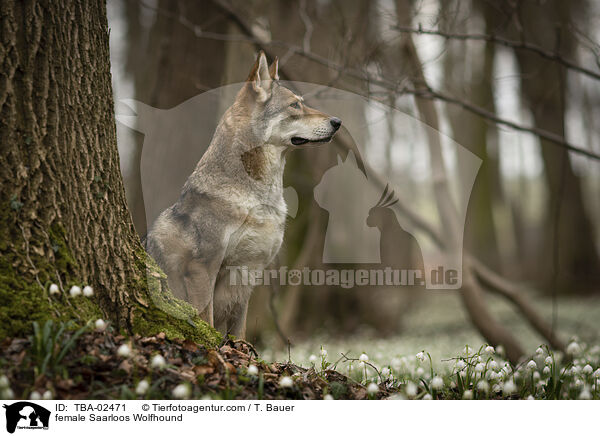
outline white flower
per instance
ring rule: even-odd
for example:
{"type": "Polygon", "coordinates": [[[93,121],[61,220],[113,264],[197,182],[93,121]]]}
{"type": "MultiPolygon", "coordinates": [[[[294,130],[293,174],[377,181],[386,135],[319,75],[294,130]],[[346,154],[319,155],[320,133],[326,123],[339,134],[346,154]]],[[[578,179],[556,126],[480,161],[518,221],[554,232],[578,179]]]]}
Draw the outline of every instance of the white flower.
{"type": "Polygon", "coordinates": [[[461,370],[465,368],[467,365],[465,361],[461,359],[456,362],[456,365],[457,369],[461,370]]]}
{"type": "Polygon", "coordinates": [[[501,355],[504,355],[505,350],[503,346],[502,345],[498,345],[496,348],[496,352],[501,355]]]}
{"type": "Polygon", "coordinates": [[[420,368],[417,368],[416,373],[417,376],[421,377],[424,373],[425,372],[423,368],[422,367],[418,367],[420,368]]]}
{"type": "Polygon", "coordinates": [[[470,390],[465,390],[462,397],[465,400],[471,400],[473,397],[473,392],[470,390]]]}
{"type": "Polygon", "coordinates": [[[94,292],[92,287],[90,286],[85,286],[83,289],[83,295],[87,297],[90,297],[94,295],[94,292]]]}
{"type": "Polygon", "coordinates": [[[494,371],[490,371],[488,374],[488,378],[492,380],[498,379],[500,376],[499,374],[494,371]]]}
{"type": "Polygon", "coordinates": [[[55,284],[54,283],[50,285],[49,290],[50,295],[52,295],[59,294],[60,292],[59,287],[55,284]]]}
{"type": "Polygon", "coordinates": [[[472,348],[467,345],[466,345],[463,350],[462,352],[463,354],[467,354],[468,355],[471,349],[472,351],[472,348]]]}
{"type": "Polygon", "coordinates": [[[279,386],[283,388],[290,388],[292,387],[294,383],[291,377],[287,376],[283,376],[279,381],[279,386]]]}
{"type": "Polygon", "coordinates": [[[131,349],[128,344],[123,344],[118,348],[117,352],[118,356],[123,357],[127,357],[131,356],[131,349]]]}
{"type": "Polygon", "coordinates": [[[247,373],[250,375],[254,375],[252,376],[258,375],[259,371],[257,366],[253,364],[252,364],[248,366],[247,373]]]}
{"type": "Polygon", "coordinates": [[[367,354],[363,353],[359,356],[359,360],[362,362],[368,362],[369,358],[367,354]]]}
{"type": "Polygon", "coordinates": [[[484,352],[490,354],[494,354],[495,352],[495,350],[493,346],[488,345],[484,350],[484,352]]]}
{"type": "Polygon", "coordinates": [[[8,378],[4,375],[3,375],[1,376],[0,377],[0,390],[8,388],[10,385],[8,378]]]}
{"type": "Polygon", "coordinates": [[[7,388],[1,391],[0,392],[0,397],[1,399],[10,400],[14,399],[14,392],[11,388],[7,388]]]}
{"type": "Polygon", "coordinates": [[[416,385],[414,383],[410,382],[406,385],[406,393],[409,397],[413,397],[417,395],[418,389],[416,385]]]}
{"type": "Polygon", "coordinates": [[[543,370],[543,374],[545,375],[549,375],[551,372],[551,370],[549,366],[545,366],[543,370]]]}
{"type": "Polygon", "coordinates": [[[580,394],[579,397],[580,400],[591,400],[592,398],[592,396],[589,390],[590,389],[584,388],[580,394]]]}
{"type": "Polygon", "coordinates": [[[488,363],[488,368],[492,370],[497,370],[498,368],[498,363],[495,361],[493,360],[488,363]]]}
{"type": "Polygon", "coordinates": [[[535,398],[531,395],[530,394],[527,398],[527,400],[535,400],[535,398]]]}
{"type": "Polygon", "coordinates": [[[393,394],[386,399],[390,400],[406,400],[406,397],[400,393],[396,393],[394,394],[393,394]]]}
{"type": "Polygon", "coordinates": [[[365,368],[365,362],[359,362],[358,366],[362,369],[365,368]]]}
{"type": "Polygon", "coordinates": [[[503,390],[503,391],[505,395],[509,395],[515,392],[516,388],[516,386],[514,382],[510,380],[508,380],[504,383],[503,390]]]}
{"type": "Polygon", "coordinates": [[[172,396],[177,399],[186,399],[190,397],[191,391],[190,387],[186,384],[180,384],[174,388],[172,392],[172,396]]]}
{"type": "Polygon", "coordinates": [[[105,330],[107,326],[107,325],[105,321],[101,319],[97,319],[95,322],[95,326],[96,330],[100,331],[100,332],[105,330]]]}
{"type": "Polygon", "coordinates": [[[381,376],[386,378],[390,376],[390,368],[386,367],[383,367],[381,371],[381,376]]]}
{"type": "Polygon", "coordinates": [[[588,375],[593,373],[593,369],[591,365],[587,364],[588,365],[585,365],[582,371],[584,372],[582,373],[588,374],[588,375]]]}
{"type": "Polygon", "coordinates": [[[442,378],[438,376],[435,376],[431,381],[431,387],[434,389],[439,390],[443,388],[444,384],[444,382],[442,378]]]}
{"type": "Polygon", "coordinates": [[[431,400],[433,399],[431,395],[432,394],[426,393],[428,394],[424,395],[422,399],[425,400],[431,400]]]}
{"type": "Polygon", "coordinates": [[[537,369],[537,365],[535,361],[534,360],[530,360],[526,365],[529,370],[537,369]]]}
{"type": "Polygon", "coordinates": [[[545,364],[547,365],[551,365],[553,362],[553,360],[551,356],[547,356],[545,359],[545,364]]]}
{"type": "Polygon", "coordinates": [[[539,346],[536,350],[536,354],[538,355],[542,355],[544,354],[544,350],[540,347],[539,346]]]}
{"type": "Polygon", "coordinates": [[[379,392],[379,388],[377,384],[372,382],[367,386],[367,390],[368,394],[373,395],[379,392]]]}
{"type": "Polygon", "coordinates": [[[573,374],[577,374],[581,373],[582,369],[579,365],[574,365],[576,366],[572,367],[572,372],[573,374]]]}
{"type": "Polygon", "coordinates": [[[422,362],[425,360],[425,355],[423,351],[422,351],[418,353],[417,353],[415,357],[417,357],[415,358],[422,362]]]}
{"type": "Polygon", "coordinates": [[[593,377],[600,378],[600,368],[596,370],[593,375],[595,376],[593,377]]]}
{"type": "Polygon", "coordinates": [[[332,395],[328,394],[326,394],[323,398],[323,400],[334,400],[334,397],[332,395]]]}
{"type": "Polygon", "coordinates": [[[323,348],[321,348],[320,353],[320,355],[324,358],[326,358],[328,353],[327,354],[327,350],[323,348]]]}
{"type": "Polygon", "coordinates": [[[451,389],[455,389],[457,387],[456,382],[452,380],[450,383],[450,387],[451,389]]]}
{"type": "Polygon", "coordinates": [[[581,348],[577,342],[571,342],[567,347],[567,354],[574,355],[576,355],[580,353],[581,352],[581,348]]]}
{"type": "Polygon", "coordinates": [[[32,391],[29,398],[30,400],[37,401],[42,399],[42,395],[38,392],[36,391],[32,391]]]}
{"type": "Polygon", "coordinates": [[[487,393],[489,389],[489,384],[484,380],[480,380],[477,385],[477,388],[479,391],[487,393]]]}
{"type": "Polygon", "coordinates": [[[465,377],[466,379],[467,374],[466,370],[463,370],[459,372],[460,377],[464,379],[465,377]]]}
{"type": "Polygon", "coordinates": [[[475,367],[475,371],[479,373],[482,373],[485,369],[485,365],[482,363],[478,363],[475,367]]]}
{"type": "Polygon", "coordinates": [[[533,380],[535,381],[540,380],[541,377],[539,372],[538,371],[534,371],[533,376],[533,380]]]}
{"type": "Polygon", "coordinates": [[[137,395],[145,395],[147,392],[150,386],[148,381],[146,380],[141,380],[138,384],[135,391],[137,395]]]}
{"type": "Polygon", "coordinates": [[[69,292],[71,297],[76,297],[81,295],[82,293],[81,288],[78,286],[75,285],[71,287],[69,292]]]}
{"type": "Polygon", "coordinates": [[[151,360],[151,367],[154,368],[158,369],[162,369],[166,366],[166,362],[165,358],[162,355],[158,354],[154,356],[153,356],[151,360]]]}
{"type": "Polygon", "coordinates": [[[574,383],[575,386],[579,388],[580,387],[583,385],[583,381],[579,379],[576,379],[574,383]]]}
{"type": "Polygon", "coordinates": [[[51,400],[53,399],[53,395],[51,391],[50,390],[46,390],[48,391],[45,391],[42,398],[44,399],[42,400],[51,400]]]}
{"type": "Polygon", "coordinates": [[[312,354],[309,356],[309,360],[311,363],[315,363],[317,360],[318,359],[316,355],[312,354]]]}
{"type": "Polygon", "coordinates": [[[500,384],[494,384],[492,388],[493,392],[498,393],[502,390],[502,385],[500,384]]]}

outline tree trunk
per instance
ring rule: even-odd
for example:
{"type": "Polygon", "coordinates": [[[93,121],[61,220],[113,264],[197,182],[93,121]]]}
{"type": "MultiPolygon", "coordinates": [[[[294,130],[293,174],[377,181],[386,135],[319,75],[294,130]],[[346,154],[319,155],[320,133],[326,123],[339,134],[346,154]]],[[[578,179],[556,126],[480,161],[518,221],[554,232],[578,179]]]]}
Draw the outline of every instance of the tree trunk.
{"type": "Polygon", "coordinates": [[[0,335],[22,335],[30,330],[32,320],[80,318],[81,323],[100,316],[110,318],[116,328],[146,335],[164,332],[169,336],[184,337],[206,343],[218,341],[218,335],[201,321],[192,307],[174,298],[163,286],[164,276],[148,259],[134,230],[125,199],[117,152],[108,45],[108,27],[104,2],[100,0],[86,4],[43,1],[25,1],[9,0],[2,3],[0,43],[0,158],[1,214],[0,221],[0,335]],[[95,297],[67,297],[68,287],[73,284],[94,286],[95,297]],[[59,282],[63,288],[60,296],[48,296],[48,284],[59,282]]]}
{"type": "MultiPolygon", "coordinates": [[[[569,154],[566,150],[541,139],[541,152],[544,164],[544,171],[549,193],[549,213],[546,220],[545,231],[538,264],[545,283],[561,292],[577,292],[597,290],[600,280],[600,259],[594,243],[593,227],[585,209],[580,177],[574,171],[569,154]]],[[[522,92],[531,111],[536,127],[565,137],[565,127],[567,84],[567,73],[561,65],[549,63],[540,57],[517,51],[517,57],[521,71],[522,92]]],[[[521,10],[521,19],[528,23],[521,36],[524,40],[541,46],[551,51],[556,50],[568,59],[574,51],[575,44],[569,28],[574,11],[585,10],[585,2],[564,2],[556,0],[542,6],[529,4],[521,10]]]]}

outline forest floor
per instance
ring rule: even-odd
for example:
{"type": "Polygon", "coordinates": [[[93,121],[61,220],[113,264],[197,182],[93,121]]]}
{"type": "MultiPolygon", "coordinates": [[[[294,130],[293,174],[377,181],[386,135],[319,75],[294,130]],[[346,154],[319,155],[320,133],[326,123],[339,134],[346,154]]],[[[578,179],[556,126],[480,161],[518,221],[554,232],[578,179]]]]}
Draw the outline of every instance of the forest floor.
{"type": "MultiPolygon", "coordinates": [[[[455,300],[436,297],[434,303],[415,308],[405,323],[407,327],[400,336],[378,338],[374,334],[357,335],[340,338],[319,334],[292,347],[267,347],[257,353],[248,342],[229,340],[210,350],[189,341],[168,340],[163,333],[152,337],[127,337],[119,334],[110,327],[94,328],[93,323],[77,330],[71,325],[49,323],[35,327],[34,334],[26,338],[5,338],[0,343],[0,399],[240,399],[573,399],[600,399],[600,342],[597,324],[600,308],[597,300],[561,301],[557,319],[558,326],[569,342],[567,353],[556,352],[539,343],[514,312],[501,305],[492,304],[494,313],[503,324],[510,325],[531,354],[516,366],[507,362],[501,347],[493,348],[484,343],[468,322],[455,300]]],[[[545,316],[551,316],[552,307],[540,307],[545,316]]]]}
{"type": "Polygon", "coordinates": [[[29,338],[6,338],[0,345],[0,396],[27,399],[144,399],[321,399],[328,395],[335,395],[335,399],[353,399],[384,398],[395,390],[383,385],[370,395],[365,386],[330,368],[318,371],[313,367],[306,369],[290,362],[268,363],[259,358],[252,345],[242,341],[228,341],[213,349],[207,349],[190,341],[168,340],[163,333],[153,337],[127,337],[106,331],[64,331],[59,333],[60,327],[50,324],[48,336],[40,328],[40,334],[29,338]]]}

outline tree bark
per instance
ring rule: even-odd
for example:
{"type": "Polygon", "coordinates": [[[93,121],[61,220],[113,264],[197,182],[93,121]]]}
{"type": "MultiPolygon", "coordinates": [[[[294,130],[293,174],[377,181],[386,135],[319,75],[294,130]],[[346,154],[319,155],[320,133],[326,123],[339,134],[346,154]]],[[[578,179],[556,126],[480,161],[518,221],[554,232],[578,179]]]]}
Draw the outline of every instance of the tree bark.
{"type": "Polygon", "coordinates": [[[147,335],[165,332],[169,336],[184,337],[206,343],[215,343],[219,336],[201,321],[192,307],[174,298],[164,286],[164,275],[149,262],[135,232],[126,202],[117,153],[108,43],[108,27],[104,2],[100,0],[83,3],[8,0],[3,2],[0,20],[0,165],[1,206],[0,245],[0,335],[22,335],[30,330],[32,321],[78,318],[84,322],[99,316],[110,318],[116,328],[147,335]],[[68,287],[73,284],[94,286],[95,297],[67,297],[68,287]],[[48,296],[48,284],[57,282],[62,285],[62,295],[48,296]]]}

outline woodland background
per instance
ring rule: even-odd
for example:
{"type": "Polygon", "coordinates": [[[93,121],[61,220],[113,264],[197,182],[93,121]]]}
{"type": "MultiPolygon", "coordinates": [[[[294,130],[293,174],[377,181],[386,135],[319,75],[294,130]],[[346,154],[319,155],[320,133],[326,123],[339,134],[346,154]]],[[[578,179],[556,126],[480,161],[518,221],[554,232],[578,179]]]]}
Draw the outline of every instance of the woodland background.
{"type": "MultiPolygon", "coordinates": [[[[293,344],[321,335],[346,339],[354,337],[428,337],[430,342],[438,335],[479,331],[488,342],[518,344],[530,338],[510,330],[526,321],[538,334],[537,339],[565,348],[560,330],[596,341],[599,334],[595,318],[600,306],[600,128],[599,124],[600,84],[600,4],[591,0],[562,1],[558,0],[334,1],[112,0],[108,2],[112,72],[117,115],[129,112],[120,99],[134,98],[153,108],[170,109],[205,91],[244,80],[259,48],[271,59],[278,55],[282,79],[322,84],[383,101],[435,127],[484,160],[469,202],[464,241],[467,276],[464,291],[427,291],[410,289],[321,287],[256,289],[248,318],[248,339],[267,348],[282,349],[289,338],[293,344]]],[[[340,134],[331,146],[294,153],[288,162],[285,178],[299,193],[298,216],[289,222],[279,262],[288,266],[331,267],[320,263],[328,214],[313,200],[313,190],[326,170],[348,154],[348,139],[340,134]]],[[[119,153],[129,207],[138,233],[144,236],[147,226],[139,164],[145,136],[117,122],[119,153]]],[[[391,117],[383,154],[408,195],[417,194],[419,174],[402,155],[412,156],[411,143],[394,130],[391,117]]],[[[368,124],[368,113],[359,109],[356,118],[368,124]]],[[[392,264],[399,259],[381,254],[392,264]]]]}

